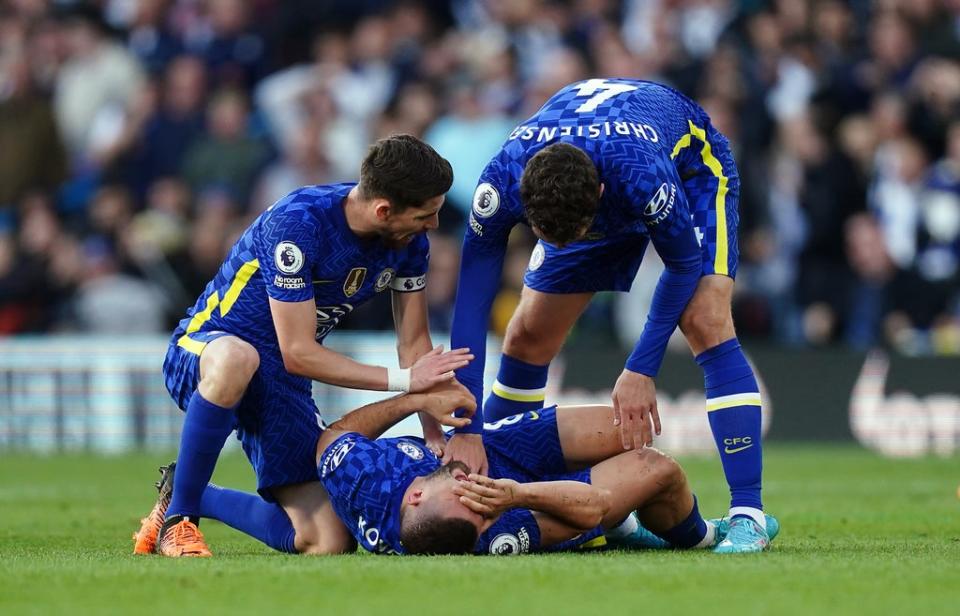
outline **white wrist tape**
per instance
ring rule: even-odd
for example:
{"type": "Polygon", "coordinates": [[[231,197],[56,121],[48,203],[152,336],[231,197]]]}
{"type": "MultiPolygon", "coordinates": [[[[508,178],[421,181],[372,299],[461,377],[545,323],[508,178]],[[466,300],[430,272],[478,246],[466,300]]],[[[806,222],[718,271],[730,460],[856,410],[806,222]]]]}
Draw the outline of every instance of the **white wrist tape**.
{"type": "Polygon", "coordinates": [[[396,391],[407,392],[410,390],[411,378],[411,369],[409,368],[404,369],[396,368],[388,368],[388,380],[387,391],[396,391]]]}

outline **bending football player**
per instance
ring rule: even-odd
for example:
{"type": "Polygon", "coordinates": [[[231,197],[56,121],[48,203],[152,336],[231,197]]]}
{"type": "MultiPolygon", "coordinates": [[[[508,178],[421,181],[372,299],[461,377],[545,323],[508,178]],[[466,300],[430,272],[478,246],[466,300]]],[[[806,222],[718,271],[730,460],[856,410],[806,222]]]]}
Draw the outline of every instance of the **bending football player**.
{"type": "MultiPolygon", "coordinates": [[[[678,324],[703,372],[709,421],[731,494],[730,515],[734,520],[730,534],[715,550],[721,553],[762,552],[769,544],[762,504],[761,398],[757,381],[736,337],[730,308],[738,262],[739,177],[730,145],[701,107],[680,93],[654,82],[619,79],[587,79],[559,89],[536,113],[515,128],[481,174],[463,244],[459,282],[451,336],[453,345],[474,349],[477,359],[457,372],[457,377],[479,400],[482,393],[487,327],[512,227],[526,223],[539,238],[526,272],[520,302],[507,327],[496,381],[478,416],[489,422],[542,407],[549,364],[558,353],[569,331],[596,291],[629,291],[648,244],[652,244],[666,267],[652,296],[646,325],[613,390],[612,399],[624,449],[649,446],[660,429],[655,382],[670,336],[678,324]]],[[[446,448],[444,460],[461,459],[481,468],[483,451],[479,420],[453,437],[446,448]]]]}

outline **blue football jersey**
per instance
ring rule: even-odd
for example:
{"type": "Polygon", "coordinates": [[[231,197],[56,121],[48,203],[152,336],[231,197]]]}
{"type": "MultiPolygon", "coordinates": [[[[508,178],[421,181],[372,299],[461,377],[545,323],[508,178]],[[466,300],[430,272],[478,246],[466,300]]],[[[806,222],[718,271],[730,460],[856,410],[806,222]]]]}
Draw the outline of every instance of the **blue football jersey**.
{"type": "Polygon", "coordinates": [[[340,437],[325,450],[318,467],[320,479],[338,516],[362,547],[370,552],[401,555],[404,551],[400,542],[400,510],[403,494],[416,477],[429,474],[441,466],[440,460],[415,438],[393,438],[372,440],[354,432],[340,437]]]}
{"type": "Polygon", "coordinates": [[[287,302],[315,300],[317,319],[316,339],[320,342],[356,307],[384,290],[417,291],[424,289],[429,256],[429,245],[426,234],[417,235],[410,244],[400,249],[392,249],[378,239],[359,238],[348,228],[342,203],[355,183],[307,187],[291,192],[259,216],[236,242],[217,274],[174,332],[174,338],[182,347],[193,344],[188,335],[198,332],[225,331],[253,344],[260,352],[262,364],[280,362],[279,347],[269,305],[269,298],[287,302]]]}
{"type": "MultiPolygon", "coordinates": [[[[400,510],[404,493],[416,477],[426,475],[440,468],[442,463],[419,439],[412,437],[369,439],[357,433],[349,433],[341,436],[324,450],[318,468],[320,479],[338,516],[361,546],[368,551],[383,554],[405,554],[400,541],[400,510]]],[[[532,513],[525,509],[513,509],[504,513],[478,540],[476,553],[515,554],[539,550],[540,532],[532,513]]],[[[499,477],[498,469],[490,466],[490,477],[499,477]]]]}
{"type": "Polygon", "coordinates": [[[475,194],[466,239],[477,246],[494,247],[505,242],[515,224],[526,222],[519,194],[520,181],[526,162],[547,145],[559,142],[569,143],[585,151],[595,163],[604,192],[587,239],[596,239],[628,234],[646,235],[669,218],[666,208],[648,208],[663,184],[667,183],[667,199],[675,191],[688,166],[701,165],[695,153],[687,148],[675,159],[671,157],[675,144],[691,131],[690,122],[702,127],[707,120],[701,108],[683,95],[661,84],[627,79],[593,79],[569,85],[556,93],[536,113],[513,130],[499,152],[482,172],[475,194]]]}
{"type": "MultiPolygon", "coordinates": [[[[460,283],[451,341],[453,347],[471,347],[477,358],[457,373],[458,379],[481,400],[485,341],[490,308],[497,291],[510,230],[519,223],[527,224],[518,189],[526,163],[545,146],[559,142],[569,143],[586,152],[596,166],[603,190],[592,225],[584,237],[562,249],[572,254],[596,248],[611,253],[611,268],[620,253],[608,246],[640,245],[642,250],[650,240],[669,268],[674,262],[687,269],[699,262],[701,247],[683,188],[684,176],[704,169],[700,148],[690,148],[691,138],[701,138],[710,120],[698,105],[673,89],[652,82],[624,79],[591,79],[566,86],[549,99],[535,114],[516,127],[480,176],[464,238],[460,283]]],[[[530,270],[539,269],[544,253],[539,245],[531,259],[530,270]]],[[[599,290],[583,288],[551,288],[546,292],[567,293],[599,290]]],[[[605,265],[593,263],[581,276],[586,280],[605,265]]]]}

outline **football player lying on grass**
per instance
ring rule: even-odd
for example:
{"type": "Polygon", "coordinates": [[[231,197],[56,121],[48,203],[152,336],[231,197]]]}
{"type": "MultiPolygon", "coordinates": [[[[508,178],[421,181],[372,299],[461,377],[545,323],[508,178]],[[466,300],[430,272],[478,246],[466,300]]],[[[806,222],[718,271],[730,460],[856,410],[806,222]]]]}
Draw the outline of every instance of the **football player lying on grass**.
{"type": "MultiPolygon", "coordinates": [[[[358,541],[368,551],[383,553],[517,553],[578,547],[605,536],[610,545],[630,548],[709,547],[722,540],[728,526],[727,520],[703,521],[680,465],[655,449],[623,451],[618,428],[613,426],[610,406],[547,407],[484,425],[483,440],[489,461],[489,476],[471,475],[471,470],[458,460],[445,464],[416,437],[377,439],[384,431],[416,411],[424,411],[449,426],[465,425],[470,419],[453,417],[456,409],[476,410],[475,400],[460,384],[436,387],[429,393],[400,395],[351,412],[324,431],[317,444],[318,475],[329,496],[310,513],[320,534],[306,541],[297,535],[284,509],[257,496],[209,484],[203,494],[203,502],[220,513],[216,519],[281,551],[297,553],[296,545],[311,545],[310,554],[352,553],[358,541]]],[[[174,468],[163,467],[156,510],[168,503],[174,468]]]]}
{"type": "MultiPolygon", "coordinates": [[[[482,437],[489,464],[489,476],[473,474],[465,464],[456,460],[445,464],[416,437],[376,439],[391,426],[418,409],[400,397],[386,402],[386,408],[366,407],[350,413],[326,430],[318,442],[318,472],[335,512],[361,547],[373,552],[405,554],[518,553],[570,549],[606,536],[611,545],[633,548],[683,548],[712,547],[722,540],[729,524],[726,520],[704,521],[683,471],[676,461],[655,449],[623,450],[619,428],[614,426],[611,406],[550,407],[527,412],[484,425],[482,437]]],[[[472,397],[463,389],[464,406],[474,408],[472,397]]],[[[774,518],[768,518],[775,535],[778,526],[774,518]]],[[[455,391],[463,388],[457,384],[443,388],[455,391]]]]}

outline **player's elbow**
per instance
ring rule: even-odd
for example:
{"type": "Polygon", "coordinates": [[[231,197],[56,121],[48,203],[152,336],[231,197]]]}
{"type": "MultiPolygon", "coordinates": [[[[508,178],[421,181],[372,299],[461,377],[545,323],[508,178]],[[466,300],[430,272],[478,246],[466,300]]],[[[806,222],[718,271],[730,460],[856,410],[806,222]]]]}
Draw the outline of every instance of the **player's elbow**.
{"type": "Polygon", "coordinates": [[[288,373],[297,376],[302,376],[302,365],[297,357],[290,353],[282,353],[282,356],[284,368],[288,373]]]}
{"type": "Polygon", "coordinates": [[[285,347],[281,345],[281,355],[284,367],[287,372],[296,376],[306,376],[305,371],[307,370],[304,358],[305,354],[300,348],[294,345],[285,347]]]}

